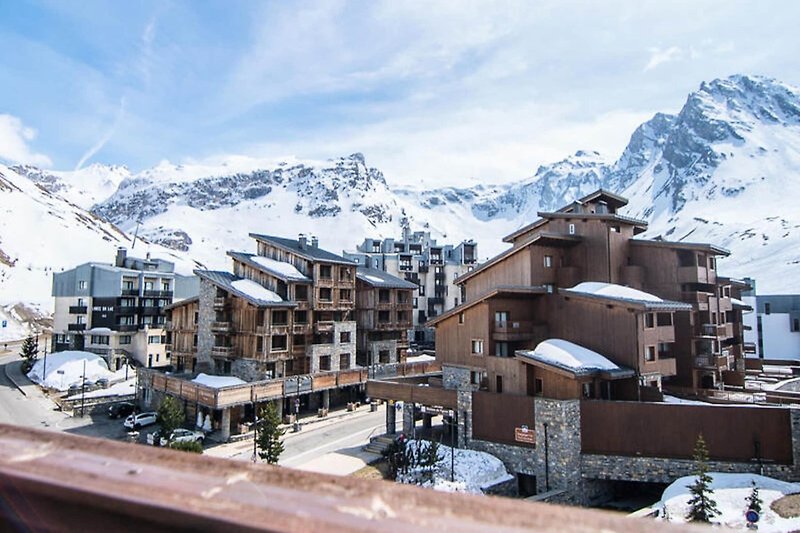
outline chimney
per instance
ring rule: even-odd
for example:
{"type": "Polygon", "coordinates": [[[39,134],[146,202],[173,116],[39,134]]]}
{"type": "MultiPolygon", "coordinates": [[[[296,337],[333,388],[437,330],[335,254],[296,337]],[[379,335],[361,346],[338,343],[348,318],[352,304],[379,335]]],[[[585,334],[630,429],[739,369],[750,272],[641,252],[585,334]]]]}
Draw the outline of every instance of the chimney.
{"type": "Polygon", "coordinates": [[[127,251],[125,247],[118,247],[115,262],[116,267],[124,267],[125,260],[127,255],[127,251]]]}
{"type": "Polygon", "coordinates": [[[307,244],[306,236],[303,234],[299,234],[298,240],[299,248],[301,249],[305,249],[307,244]]]}
{"type": "Polygon", "coordinates": [[[311,248],[315,249],[318,248],[319,239],[315,236],[312,236],[311,239],[311,248]]]}

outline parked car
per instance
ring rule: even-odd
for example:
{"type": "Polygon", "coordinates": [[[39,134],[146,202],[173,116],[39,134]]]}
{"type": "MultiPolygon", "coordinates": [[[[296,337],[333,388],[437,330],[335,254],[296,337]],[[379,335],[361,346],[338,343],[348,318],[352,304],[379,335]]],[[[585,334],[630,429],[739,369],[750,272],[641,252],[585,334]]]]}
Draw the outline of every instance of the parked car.
{"type": "Polygon", "coordinates": [[[110,406],[108,410],[108,416],[112,419],[116,419],[124,416],[127,417],[135,412],[135,404],[128,402],[124,402],[120,403],[116,403],[110,406]]]}
{"type": "Polygon", "coordinates": [[[127,417],[124,423],[124,427],[131,429],[138,429],[144,426],[155,424],[157,421],[157,413],[153,412],[144,412],[146,413],[132,414],[127,417]]]}
{"type": "Polygon", "coordinates": [[[148,444],[155,445],[165,446],[170,442],[189,442],[196,441],[202,443],[205,437],[204,433],[200,431],[194,431],[181,428],[177,428],[171,434],[171,439],[166,438],[158,431],[149,434],[146,439],[148,444]]]}

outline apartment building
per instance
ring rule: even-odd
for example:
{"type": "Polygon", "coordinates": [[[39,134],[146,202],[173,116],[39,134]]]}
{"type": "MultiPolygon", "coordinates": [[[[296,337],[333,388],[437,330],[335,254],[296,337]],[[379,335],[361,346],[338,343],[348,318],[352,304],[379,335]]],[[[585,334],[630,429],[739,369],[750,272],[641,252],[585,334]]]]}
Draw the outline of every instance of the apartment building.
{"type": "Polygon", "coordinates": [[[256,241],[257,253],[227,252],[233,263],[233,272],[197,270],[196,274],[200,279],[199,299],[177,303],[169,308],[169,338],[176,367],[185,372],[236,376],[248,382],[303,374],[350,369],[356,367],[356,325],[355,318],[356,264],[320,248],[316,238],[289,239],[261,234],[249,234],[256,241]]]}
{"type": "Polygon", "coordinates": [[[381,270],[358,266],[356,276],[357,363],[363,367],[380,364],[404,363],[408,348],[408,330],[412,327],[413,295],[418,286],[381,270]]]}
{"type": "Polygon", "coordinates": [[[174,301],[197,295],[198,283],[194,277],[175,274],[173,263],[161,259],[128,257],[125,248],[119,248],[114,264],[89,262],[53,275],[53,294],[55,302],[52,351],[81,350],[96,353],[104,357],[112,369],[118,368],[127,360],[132,359],[146,367],[162,367],[172,364],[166,345],[166,338],[164,309],[174,301]]]}
{"type": "Polygon", "coordinates": [[[464,241],[457,245],[442,245],[432,238],[429,232],[413,232],[406,226],[400,239],[366,239],[352,252],[345,251],[342,255],[364,267],[384,271],[417,285],[417,289],[413,299],[412,327],[409,333],[410,339],[417,343],[424,344],[434,343],[434,332],[425,322],[464,302],[463,296],[455,282],[458,278],[473,269],[477,263],[477,244],[470,240],[464,241]]]}
{"type": "Polygon", "coordinates": [[[757,294],[756,280],[745,279],[752,288],[742,293],[741,300],[755,311],[745,317],[746,328],[744,336],[748,357],[754,357],[771,360],[800,360],[800,295],[767,295],[757,294]]]}

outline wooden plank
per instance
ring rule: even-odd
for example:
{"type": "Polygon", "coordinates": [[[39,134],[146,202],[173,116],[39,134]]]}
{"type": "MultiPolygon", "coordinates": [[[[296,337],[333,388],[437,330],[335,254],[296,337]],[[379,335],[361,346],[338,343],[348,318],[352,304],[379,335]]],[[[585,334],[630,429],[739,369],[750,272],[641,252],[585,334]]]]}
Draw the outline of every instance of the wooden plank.
{"type": "Polygon", "coordinates": [[[337,377],[335,373],[328,373],[324,374],[316,374],[312,376],[312,389],[313,391],[328,389],[336,387],[336,377],[337,377]]]}
{"type": "Polygon", "coordinates": [[[279,398],[283,396],[283,381],[275,381],[273,382],[264,383],[253,386],[254,397],[259,399],[266,399],[279,398]]]}
{"type": "Polygon", "coordinates": [[[197,386],[197,402],[208,407],[216,408],[216,390],[203,386],[197,386]]]}
{"type": "Polygon", "coordinates": [[[248,385],[224,389],[217,390],[217,406],[220,407],[248,403],[252,402],[252,386],[248,385]]]}
{"type": "Polygon", "coordinates": [[[180,393],[181,389],[181,384],[183,380],[172,378],[166,377],[166,384],[165,391],[168,393],[173,395],[177,397],[181,397],[180,393]]]}
{"type": "Polygon", "coordinates": [[[155,390],[163,391],[166,389],[166,385],[167,379],[165,375],[159,374],[152,374],[152,388],[155,390]]]}

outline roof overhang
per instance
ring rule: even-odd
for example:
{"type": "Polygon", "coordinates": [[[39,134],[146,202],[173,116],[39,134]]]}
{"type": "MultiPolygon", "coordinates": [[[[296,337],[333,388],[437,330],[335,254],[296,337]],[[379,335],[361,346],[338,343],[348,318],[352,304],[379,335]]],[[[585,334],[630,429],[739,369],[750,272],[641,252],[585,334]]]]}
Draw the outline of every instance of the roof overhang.
{"type": "Polygon", "coordinates": [[[692,305],[684,302],[680,302],[665,300],[660,302],[640,300],[580,292],[567,289],[558,289],[559,294],[568,297],[583,300],[629,308],[642,312],[667,312],[690,311],[693,309],[692,305]]]}
{"type": "Polygon", "coordinates": [[[541,286],[498,286],[477,298],[469,302],[464,303],[426,322],[425,327],[434,327],[441,322],[450,318],[468,309],[489,299],[497,297],[514,298],[527,298],[538,295],[547,294],[546,288],[541,286]]]}
{"type": "Polygon", "coordinates": [[[189,298],[173,302],[172,304],[163,307],[164,310],[169,310],[195,303],[199,303],[199,296],[189,298]]]}
{"type": "Polygon", "coordinates": [[[628,379],[635,376],[635,370],[624,367],[620,367],[615,370],[599,369],[588,369],[576,370],[547,361],[536,359],[528,355],[529,351],[521,350],[515,351],[515,358],[523,363],[542,368],[557,374],[567,377],[579,380],[589,380],[597,378],[601,379],[610,380],[628,379]]]}
{"type": "Polygon", "coordinates": [[[702,251],[714,255],[729,256],[731,251],[722,247],[706,243],[698,243],[671,241],[657,240],[632,239],[629,241],[631,245],[658,247],[682,250],[702,251]]]}

